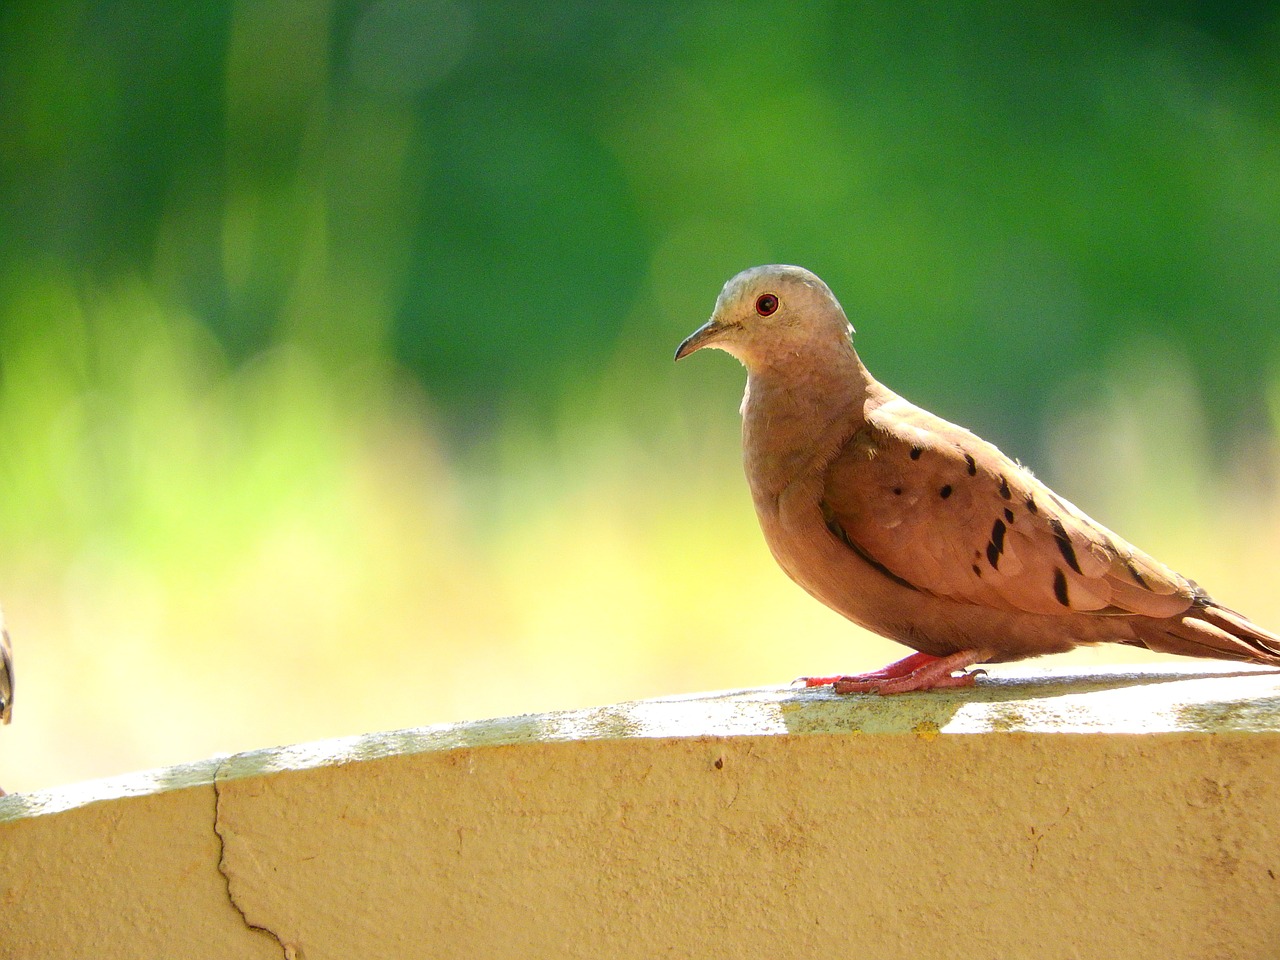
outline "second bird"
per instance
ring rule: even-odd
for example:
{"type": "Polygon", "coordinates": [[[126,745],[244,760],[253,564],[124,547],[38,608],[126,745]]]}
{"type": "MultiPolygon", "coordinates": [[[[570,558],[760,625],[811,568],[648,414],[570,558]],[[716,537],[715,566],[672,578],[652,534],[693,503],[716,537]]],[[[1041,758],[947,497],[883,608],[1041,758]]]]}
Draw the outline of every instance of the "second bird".
{"type": "Polygon", "coordinates": [[[1113,642],[1183,655],[1280,665],[1280,638],[1213,600],[1204,590],[1088,517],[987,441],[906,401],[873,378],[852,347],[852,327],[833,293],[819,277],[800,267],[773,265],[744,270],[724,285],[711,319],[679,345],[676,360],[708,346],[730,353],[747,368],[747,386],[742,405],[745,470],[764,537],[782,570],[813,596],[856,623],[919,652],[874,673],[808,679],[809,684],[833,683],[837,691],[894,693],[973,684],[970,666],[1062,652],[1081,644],[1113,642]]]}

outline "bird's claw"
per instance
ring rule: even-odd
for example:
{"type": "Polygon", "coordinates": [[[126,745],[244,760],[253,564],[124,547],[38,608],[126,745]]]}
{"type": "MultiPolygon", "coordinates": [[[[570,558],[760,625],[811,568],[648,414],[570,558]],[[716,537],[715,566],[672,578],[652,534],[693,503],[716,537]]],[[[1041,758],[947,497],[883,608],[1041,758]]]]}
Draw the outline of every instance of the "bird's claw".
{"type": "Polygon", "coordinates": [[[873,693],[885,695],[936,689],[969,687],[974,685],[978,676],[987,674],[984,669],[966,670],[972,663],[987,659],[987,651],[962,651],[942,658],[920,653],[914,654],[878,670],[856,675],[798,678],[807,686],[831,685],[836,694],[873,693]]]}

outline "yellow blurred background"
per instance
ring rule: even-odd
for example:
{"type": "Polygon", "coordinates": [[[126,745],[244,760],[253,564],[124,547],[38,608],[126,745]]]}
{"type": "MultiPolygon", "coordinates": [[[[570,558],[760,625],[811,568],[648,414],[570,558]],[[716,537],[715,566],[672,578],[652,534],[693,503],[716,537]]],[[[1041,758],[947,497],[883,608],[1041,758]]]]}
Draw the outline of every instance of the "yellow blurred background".
{"type": "MultiPolygon", "coordinates": [[[[966,4],[472,4],[456,0],[7,3],[0,14],[0,597],[14,642],[18,689],[13,725],[0,731],[0,785],[15,791],[300,740],[677,693],[785,682],[797,675],[875,668],[905,651],[848,625],[787,582],[762,545],[740,470],[737,430],[741,369],[719,354],[671,364],[675,344],[705,319],[723,280],[756,262],[798,262],[823,274],[849,311],[868,367],[896,390],[996,442],[1093,515],[1272,629],[1280,627],[1280,18],[1257,7],[1177,5],[1141,16],[1052,3],[975,12],[966,4]]],[[[1127,649],[1081,651],[1057,662],[1139,660],[1127,649]]]]}

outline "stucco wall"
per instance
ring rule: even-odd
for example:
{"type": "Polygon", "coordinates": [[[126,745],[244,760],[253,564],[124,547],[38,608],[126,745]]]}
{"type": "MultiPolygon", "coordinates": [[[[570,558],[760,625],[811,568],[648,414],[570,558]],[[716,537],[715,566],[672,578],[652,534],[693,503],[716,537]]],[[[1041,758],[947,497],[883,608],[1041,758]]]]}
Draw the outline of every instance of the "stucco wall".
{"type": "Polygon", "coordinates": [[[1004,675],[975,689],[876,699],[788,689],[716,694],[370,736],[266,751],[0,800],[0,958],[401,958],[813,957],[1274,958],[1280,950],[1280,673],[1193,667],[1125,675],[1004,675]]]}

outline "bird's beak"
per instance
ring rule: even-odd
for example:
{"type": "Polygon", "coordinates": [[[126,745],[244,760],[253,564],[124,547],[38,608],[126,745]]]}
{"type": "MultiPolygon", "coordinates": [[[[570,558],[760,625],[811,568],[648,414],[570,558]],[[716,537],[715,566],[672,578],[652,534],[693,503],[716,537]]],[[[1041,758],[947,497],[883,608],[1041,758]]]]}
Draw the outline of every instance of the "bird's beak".
{"type": "Polygon", "coordinates": [[[711,342],[723,331],[724,326],[712,318],[686,338],[676,350],[674,359],[678,361],[711,342]]]}

